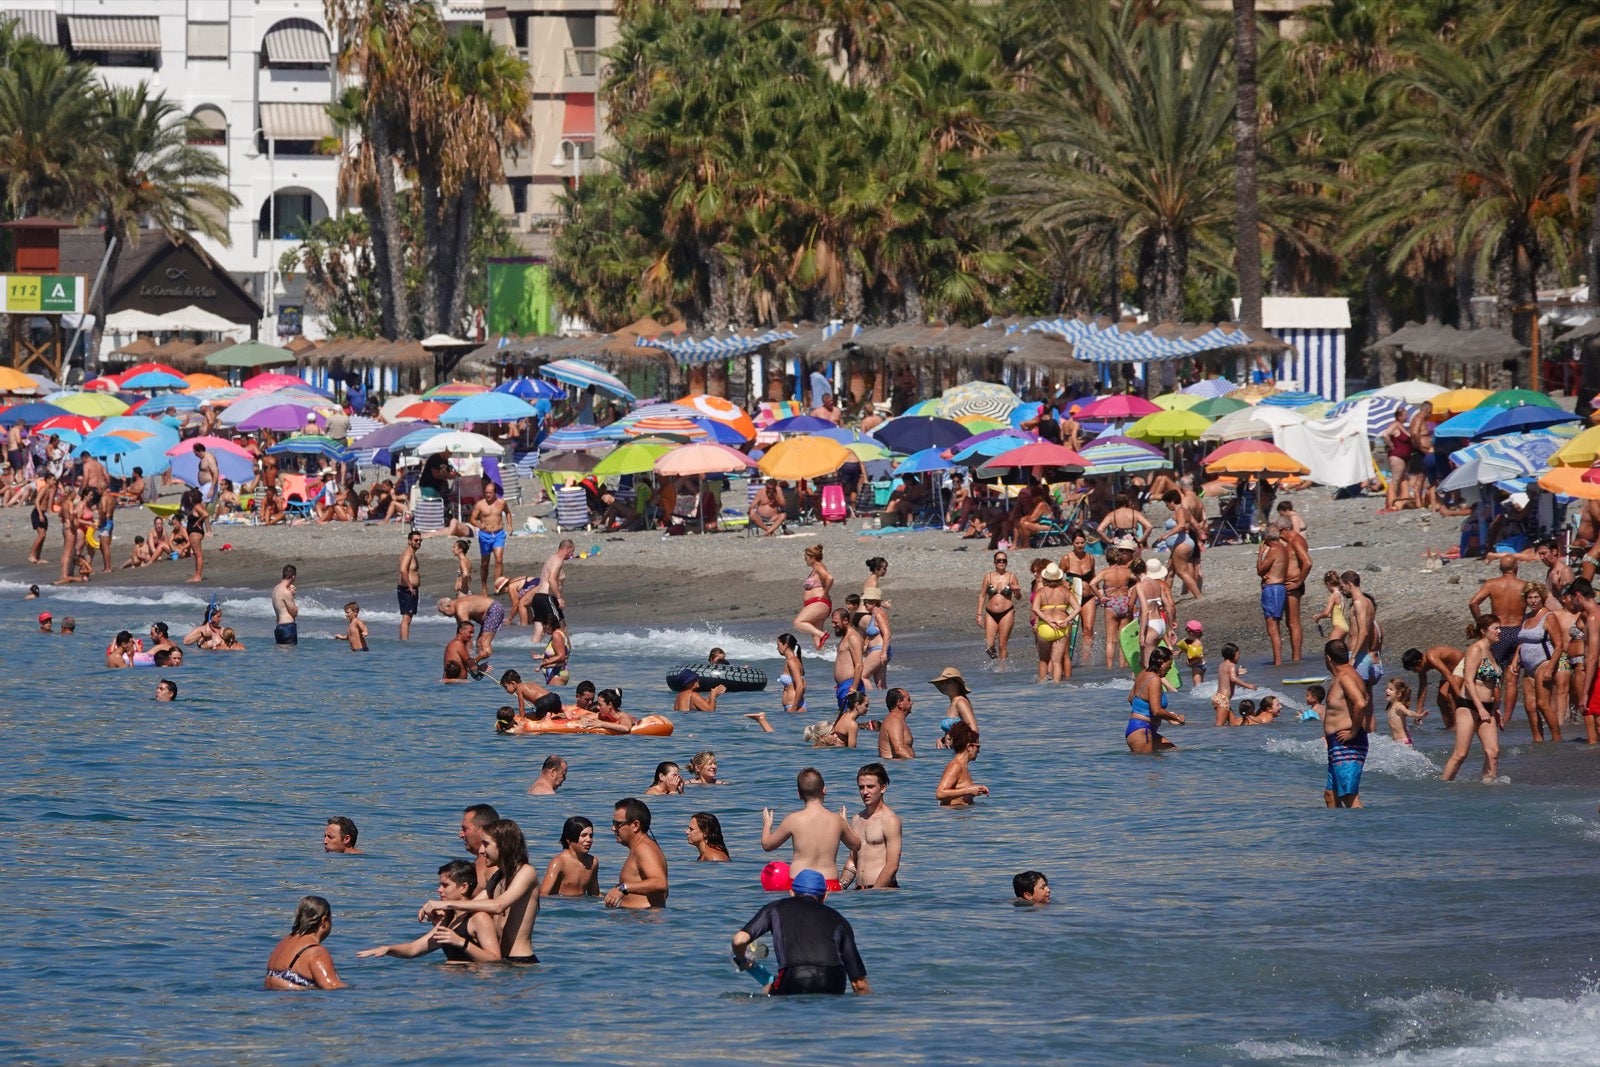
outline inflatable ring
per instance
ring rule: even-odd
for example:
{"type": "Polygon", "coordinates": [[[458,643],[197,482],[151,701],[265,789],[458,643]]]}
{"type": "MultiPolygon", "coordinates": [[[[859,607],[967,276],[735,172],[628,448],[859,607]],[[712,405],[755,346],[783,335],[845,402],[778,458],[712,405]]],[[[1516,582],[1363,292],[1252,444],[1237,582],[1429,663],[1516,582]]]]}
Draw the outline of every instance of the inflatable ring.
{"type": "Polygon", "coordinates": [[[767,678],[763,671],[756,667],[733,664],[711,664],[703,662],[679,665],[666,673],[667,686],[674,692],[682,691],[683,687],[679,680],[679,675],[687,670],[701,678],[702,690],[707,690],[716,685],[723,685],[728,692],[755,692],[764,690],[767,685],[767,678]]]}

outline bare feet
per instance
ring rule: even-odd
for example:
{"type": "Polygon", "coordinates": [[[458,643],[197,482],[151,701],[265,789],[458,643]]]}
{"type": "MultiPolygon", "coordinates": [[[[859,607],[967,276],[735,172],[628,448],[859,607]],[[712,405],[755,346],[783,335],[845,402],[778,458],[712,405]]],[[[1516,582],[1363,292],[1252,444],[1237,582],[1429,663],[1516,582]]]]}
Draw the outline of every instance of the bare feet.
{"type": "Polygon", "coordinates": [[[203,581],[203,577],[197,575],[190,578],[186,579],[186,583],[192,584],[193,583],[198,583],[203,581]]]}
{"type": "Polygon", "coordinates": [[[762,728],[763,732],[769,733],[774,732],[766,717],[766,713],[762,712],[756,712],[754,713],[746,713],[744,717],[754,720],[762,728]]]}

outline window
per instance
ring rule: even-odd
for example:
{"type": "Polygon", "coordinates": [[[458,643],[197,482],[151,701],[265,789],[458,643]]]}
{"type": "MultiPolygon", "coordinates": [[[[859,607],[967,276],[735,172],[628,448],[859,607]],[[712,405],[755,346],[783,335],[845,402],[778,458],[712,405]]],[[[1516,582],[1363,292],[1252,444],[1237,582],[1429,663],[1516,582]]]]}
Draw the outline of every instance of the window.
{"type": "Polygon", "coordinates": [[[519,215],[528,212],[529,190],[532,178],[522,177],[512,177],[507,180],[512,202],[512,213],[519,215]]]}
{"type": "Polygon", "coordinates": [[[219,108],[211,105],[203,105],[195,110],[191,116],[191,123],[186,142],[192,145],[221,146],[226,144],[228,123],[225,116],[219,108]]]}
{"type": "Polygon", "coordinates": [[[188,57],[192,60],[221,60],[226,61],[229,57],[229,24],[225,22],[190,22],[187,29],[188,57]]]}
{"type": "Polygon", "coordinates": [[[522,53],[526,53],[529,46],[529,17],[525,15],[512,15],[511,19],[513,34],[513,43],[515,48],[522,53]]]}

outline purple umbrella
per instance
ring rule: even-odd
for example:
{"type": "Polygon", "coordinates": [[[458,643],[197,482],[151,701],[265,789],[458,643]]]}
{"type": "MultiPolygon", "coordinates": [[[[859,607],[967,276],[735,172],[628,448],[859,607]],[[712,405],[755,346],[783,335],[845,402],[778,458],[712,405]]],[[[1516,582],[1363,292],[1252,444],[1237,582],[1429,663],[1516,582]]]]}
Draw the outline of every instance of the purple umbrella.
{"type": "Polygon", "coordinates": [[[281,404],[263,408],[237,424],[237,429],[249,432],[262,430],[293,431],[302,429],[307,421],[315,421],[319,428],[325,427],[327,419],[309,407],[291,404],[281,404]]]}
{"type": "Polygon", "coordinates": [[[422,420],[409,419],[382,426],[353,442],[352,447],[359,450],[382,448],[387,448],[418,430],[434,428],[432,424],[422,420]]]}
{"type": "Polygon", "coordinates": [[[828,420],[808,415],[799,415],[775,421],[763,428],[763,432],[782,433],[814,433],[838,428],[836,424],[828,420]]]}

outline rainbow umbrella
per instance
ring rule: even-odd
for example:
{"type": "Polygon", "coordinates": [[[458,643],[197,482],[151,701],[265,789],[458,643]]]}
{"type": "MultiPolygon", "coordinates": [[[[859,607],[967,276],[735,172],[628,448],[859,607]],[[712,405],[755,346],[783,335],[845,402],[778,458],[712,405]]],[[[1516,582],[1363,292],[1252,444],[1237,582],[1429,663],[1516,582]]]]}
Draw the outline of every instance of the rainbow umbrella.
{"type": "Polygon", "coordinates": [[[437,399],[456,400],[490,391],[487,386],[466,382],[451,381],[436,386],[421,394],[423,399],[428,400],[437,399]]]}
{"type": "Polygon", "coordinates": [[[641,437],[651,435],[667,435],[692,440],[708,437],[707,431],[693,420],[676,416],[665,415],[661,416],[649,416],[633,421],[626,426],[624,432],[628,437],[641,437]]]}

